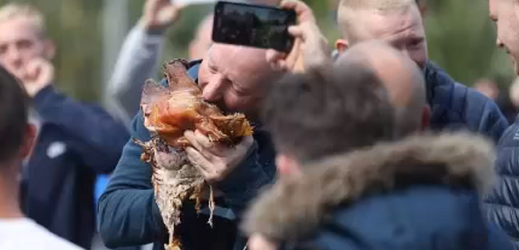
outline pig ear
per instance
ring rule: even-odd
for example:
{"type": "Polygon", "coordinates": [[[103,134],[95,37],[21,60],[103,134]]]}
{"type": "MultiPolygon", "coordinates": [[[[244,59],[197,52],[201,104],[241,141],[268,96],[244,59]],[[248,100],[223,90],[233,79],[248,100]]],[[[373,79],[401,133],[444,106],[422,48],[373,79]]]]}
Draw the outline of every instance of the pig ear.
{"type": "Polygon", "coordinates": [[[141,104],[142,110],[144,114],[148,113],[148,107],[152,105],[163,98],[167,98],[169,91],[167,88],[158,83],[152,79],[148,79],[145,83],[143,89],[141,99],[141,104]]]}

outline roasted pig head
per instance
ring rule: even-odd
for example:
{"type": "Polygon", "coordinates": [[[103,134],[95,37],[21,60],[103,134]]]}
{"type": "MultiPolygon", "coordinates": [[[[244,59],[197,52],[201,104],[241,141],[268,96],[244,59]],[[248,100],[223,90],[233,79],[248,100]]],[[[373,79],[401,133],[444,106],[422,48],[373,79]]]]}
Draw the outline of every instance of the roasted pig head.
{"type": "Polygon", "coordinates": [[[190,145],[182,134],[187,130],[198,130],[209,138],[211,142],[229,144],[231,145],[244,136],[251,135],[253,131],[248,121],[243,114],[224,115],[222,111],[214,105],[204,101],[202,97],[202,91],[198,86],[189,76],[187,72],[187,62],[181,59],[177,59],[169,62],[164,65],[164,73],[169,84],[168,88],[150,80],[145,83],[142,100],[142,108],[145,119],[145,125],[148,130],[156,132],[162,138],[171,146],[175,148],[184,148],[190,145]]]}

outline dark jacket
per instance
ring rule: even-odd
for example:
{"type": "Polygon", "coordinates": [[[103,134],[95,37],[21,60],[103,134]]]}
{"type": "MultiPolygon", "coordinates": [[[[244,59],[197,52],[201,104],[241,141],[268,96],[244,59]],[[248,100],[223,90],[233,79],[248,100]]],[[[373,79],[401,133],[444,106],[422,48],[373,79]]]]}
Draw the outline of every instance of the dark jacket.
{"type": "Polygon", "coordinates": [[[427,100],[431,108],[431,128],[435,130],[443,130],[447,129],[451,130],[466,129],[490,137],[497,143],[501,137],[502,134],[509,124],[494,101],[475,90],[456,82],[445,72],[431,62],[428,62],[424,70],[427,92],[427,100]]]}
{"type": "Polygon", "coordinates": [[[121,154],[123,147],[129,136],[123,124],[117,122],[109,115],[99,107],[81,104],[57,92],[50,85],[36,95],[33,101],[34,108],[43,121],[29,162],[24,167],[21,196],[23,213],[55,234],[76,244],[86,249],[90,247],[95,228],[94,183],[97,174],[104,173],[110,173],[115,167],[121,154]]]}
{"type": "MultiPolygon", "coordinates": [[[[101,236],[107,247],[115,247],[139,245],[155,242],[154,249],[163,249],[164,244],[167,240],[167,231],[162,221],[159,209],[155,202],[151,180],[151,169],[150,165],[140,160],[142,148],[130,140],[124,148],[122,157],[113,174],[109,184],[99,201],[99,228],[101,236]]],[[[260,129],[256,129],[254,136],[255,142],[247,154],[246,158],[226,180],[218,184],[218,189],[223,192],[225,200],[216,205],[232,208],[239,220],[241,213],[252,198],[256,196],[257,190],[271,181],[275,173],[274,158],[274,151],[268,135],[260,129]]],[[[214,229],[203,228],[191,225],[206,225],[207,217],[202,214],[198,216],[193,213],[192,204],[186,203],[180,227],[181,239],[185,250],[211,249],[208,247],[217,240],[217,235],[224,224],[230,224],[224,220],[214,221],[214,229]]],[[[142,141],[148,141],[150,137],[149,131],[143,126],[143,113],[139,112],[132,122],[131,133],[132,137],[142,141]]],[[[189,74],[192,79],[197,79],[199,60],[191,64],[189,74]]],[[[236,248],[242,250],[245,243],[244,239],[237,239],[236,248]]],[[[236,222],[232,221],[232,226],[236,233],[236,222]]],[[[227,227],[226,231],[233,231],[227,227]]],[[[230,249],[222,247],[217,249],[230,249]]],[[[162,84],[167,84],[164,80],[162,84]]]]}
{"type": "Polygon", "coordinates": [[[501,232],[488,226],[480,210],[478,192],[483,192],[492,182],[493,144],[476,136],[460,135],[414,136],[399,142],[383,144],[329,159],[304,167],[303,176],[294,176],[280,179],[270,190],[264,192],[246,215],[243,229],[249,234],[257,233],[281,244],[279,249],[366,250],[406,250],[411,249],[430,250],[449,250],[469,249],[474,250],[511,249],[511,244],[501,232]]]}
{"type": "Polygon", "coordinates": [[[498,145],[497,160],[495,166],[497,172],[498,178],[494,187],[486,198],[485,201],[487,205],[487,217],[499,227],[506,232],[514,244],[515,249],[519,249],[519,119],[514,124],[507,129],[503,135],[498,145]]]}

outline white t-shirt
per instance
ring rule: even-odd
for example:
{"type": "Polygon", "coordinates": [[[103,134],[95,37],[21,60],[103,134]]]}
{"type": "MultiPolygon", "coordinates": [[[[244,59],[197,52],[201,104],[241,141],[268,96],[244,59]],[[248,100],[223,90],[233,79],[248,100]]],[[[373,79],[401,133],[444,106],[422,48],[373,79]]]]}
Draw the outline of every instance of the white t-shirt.
{"type": "Polygon", "coordinates": [[[29,219],[25,218],[21,218],[17,219],[0,219],[0,250],[32,250],[36,249],[41,250],[81,250],[83,249],[53,234],[48,230],[29,219]]]}

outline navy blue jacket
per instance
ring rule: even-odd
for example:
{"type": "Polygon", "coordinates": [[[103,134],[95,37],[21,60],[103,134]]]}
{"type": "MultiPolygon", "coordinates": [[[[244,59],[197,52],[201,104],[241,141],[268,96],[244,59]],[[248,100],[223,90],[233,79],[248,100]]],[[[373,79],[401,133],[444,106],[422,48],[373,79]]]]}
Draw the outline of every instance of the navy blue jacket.
{"type": "Polygon", "coordinates": [[[329,159],[303,167],[305,177],[281,178],[271,189],[264,192],[246,215],[243,228],[248,234],[259,234],[281,245],[278,249],[363,250],[407,250],[411,249],[430,250],[503,250],[512,249],[511,243],[502,232],[487,223],[481,212],[478,191],[483,191],[491,182],[493,156],[490,142],[466,135],[445,135],[440,137],[430,136],[418,136],[390,144],[384,144],[329,159]]]}
{"type": "MultiPolygon", "coordinates": [[[[99,211],[100,233],[107,247],[115,247],[139,245],[154,242],[161,244],[155,244],[156,249],[161,249],[166,237],[166,230],[162,222],[159,210],[154,200],[153,191],[151,183],[151,169],[149,165],[140,161],[141,148],[130,140],[125,146],[122,157],[107,188],[99,200],[99,211]]],[[[484,96],[460,84],[456,83],[440,69],[430,63],[424,71],[427,83],[428,100],[432,108],[432,117],[431,126],[435,129],[465,129],[486,135],[496,140],[507,126],[506,120],[493,102],[484,96]]],[[[273,148],[267,134],[261,130],[254,134],[256,141],[255,145],[251,148],[247,158],[226,180],[219,185],[219,189],[224,192],[225,202],[233,211],[239,221],[245,208],[261,187],[272,182],[275,171],[274,159],[275,155],[273,148]]],[[[142,113],[139,112],[133,120],[131,128],[131,136],[145,142],[151,137],[143,124],[142,113]]],[[[192,79],[198,79],[198,69],[200,61],[196,61],[191,64],[189,74],[192,79]]],[[[242,250],[245,243],[244,237],[238,237],[235,249],[242,250]]]]}
{"type": "Polygon", "coordinates": [[[86,249],[90,247],[95,228],[94,183],[97,174],[112,172],[118,162],[124,145],[129,137],[128,133],[123,124],[117,122],[107,113],[99,107],[81,104],[57,92],[50,85],[36,95],[33,101],[33,106],[42,120],[42,122],[33,152],[23,171],[21,197],[23,213],[55,234],[76,244],[86,249]]]}
{"type": "Polygon", "coordinates": [[[498,176],[495,186],[488,195],[485,200],[487,207],[486,211],[488,219],[498,225],[502,230],[506,232],[514,244],[515,249],[519,249],[519,119],[514,124],[507,129],[499,142],[498,147],[497,160],[495,166],[498,176]]]}
{"type": "Polygon", "coordinates": [[[502,134],[509,125],[507,120],[503,115],[495,102],[477,91],[454,81],[448,74],[431,62],[428,62],[424,70],[427,92],[427,100],[431,108],[431,128],[434,130],[443,130],[447,129],[452,130],[467,129],[470,131],[491,137],[497,144],[502,134]]]}

